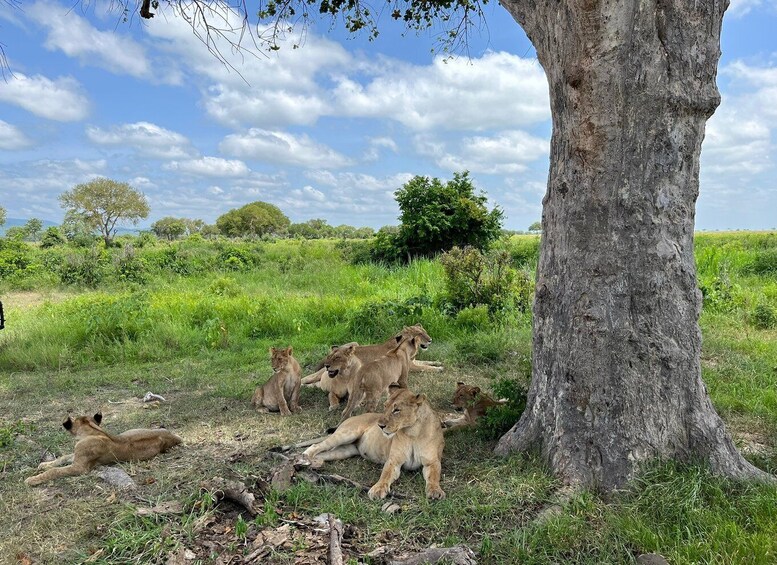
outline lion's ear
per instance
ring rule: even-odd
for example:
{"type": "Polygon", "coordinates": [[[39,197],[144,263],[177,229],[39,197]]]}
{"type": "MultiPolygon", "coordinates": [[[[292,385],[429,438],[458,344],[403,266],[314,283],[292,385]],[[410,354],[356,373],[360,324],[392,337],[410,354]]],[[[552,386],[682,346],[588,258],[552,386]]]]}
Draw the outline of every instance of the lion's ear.
{"type": "Polygon", "coordinates": [[[396,334],[395,339],[397,343],[401,342],[403,336],[401,333],[397,335],[396,334]]]}
{"type": "Polygon", "coordinates": [[[350,356],[354,354],[357,346],[353,343],[348,345],[344,351],[346,355],[350,356]]]}
{"type": "Polygon", "coordinates": [[[73,422],[71,418],[72,417],[67,416],[69,417],[64,421],[62,425],[67,430],[71,430],[73,426],[73,422]]]}
{"type": "Polygon", "coordinates": [[[474,387],[473,392],[473,394],[479,394],[481,393],[481,389],[478,387],[474,387]]]}
{"type": "Polygon", "coordinates": [[[401,388],[401,387],[398,382],[394,382],[389,385],[389,390],[392,391],[392,390],[396,391],[396,390],[401,388]]]}
{"type": "Polygon", "coordinates": [[[456,382],[457,386],[464,386],[465,384],[464,382],[460,381],[456,382]]]}
{"type": "Polygon", "coordinates": [[[291,346],[289,346],[286,351],[288,355],[292,355],[293,351],[293,347],[291,346]]]}
{"type": "Polygon", "coordinates": [[[427,400],[427,399],[426,395],[421,393],[416,395],[415,398],[417,404],[420,404],[427,400]]]}
{"type": "Polygon", "coordinates": [[[275,347],[270,347],[269,350],[269,352],[271,355],[275,353],[275,347]]]}
{"type": "Polygon", "coordinates": [[[94,414],[93,418],[95,422],[99,425],[101,422],[103,417],[101,412],[98,412],[94,414]]]}
{"type": "Polygon", "coordinates": [[[330,350],[330,351],[334,351],[338,349],[340,347],[337,345],[331,345],[330,350]]]}

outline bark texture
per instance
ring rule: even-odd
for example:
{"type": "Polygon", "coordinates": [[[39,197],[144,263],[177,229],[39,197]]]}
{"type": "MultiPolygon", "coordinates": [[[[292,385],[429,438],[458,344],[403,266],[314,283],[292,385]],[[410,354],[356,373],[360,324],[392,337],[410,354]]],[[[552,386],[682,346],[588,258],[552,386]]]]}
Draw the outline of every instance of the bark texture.
{"type": "Polygon", "coordinates": [[[527,410],[515,427],[500,440],[496,450],[502,454],[539,444],[546,462],[563,481],[608,491],[623,486],[645,462],[654,459],[706,460],[716,472],[738,478],[767,477],[740,456],[712,405],[700,375],[701,336],[698,321],[701,305],[693,253],[695,202],[698,195],[699,156],[706,122],[721,100],[715,82],[720,50],[720,28],[728,0],[502,0],[502,4],[528,33],[549,81],[553,126],[548,187],[543,203],[543,234],[534,307],[533,374],[527,410]]]}

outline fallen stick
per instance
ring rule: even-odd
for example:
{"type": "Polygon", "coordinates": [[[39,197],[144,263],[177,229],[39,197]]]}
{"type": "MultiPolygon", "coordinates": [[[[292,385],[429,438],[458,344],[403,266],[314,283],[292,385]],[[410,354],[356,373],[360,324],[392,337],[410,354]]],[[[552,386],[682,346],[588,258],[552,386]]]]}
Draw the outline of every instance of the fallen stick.
{"type": "Polygon", "coordinates": [[[228,481],[220,477],[214,477],[211,481],[201,484],[202,488],[212,493],[217,500],[221,500],[226,499],[234,502],[246,509],[251,516],[256,516],[258,512],[255,507],[256,500],[254,496],[243,483],[236,481],[228,481]]]}
{"type": "Polygon", "coordinates": [[[329,565],[343,565],[343,558],[341,545],[343,533],[343,523],[332,514],[328,514],[329,532],[329,565]]]}

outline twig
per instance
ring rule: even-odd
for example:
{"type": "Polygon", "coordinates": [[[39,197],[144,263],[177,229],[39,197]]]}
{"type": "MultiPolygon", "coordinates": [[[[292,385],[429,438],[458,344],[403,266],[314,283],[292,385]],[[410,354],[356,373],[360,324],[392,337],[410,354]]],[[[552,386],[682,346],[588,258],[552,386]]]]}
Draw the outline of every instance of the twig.
{"type": "Polygon", "coordinates": [[[203,483],[202,487],[212,493],[219,500],[226,499],[235,502],[246,509],[251,516],[256,516],[258,512],[255,507],[256,500],[254,496],[243,483],[236,481],[228,481],[220,477],[214,477],[210,482],[203,483]]]}
{"type": "Polygon", "coordinates": [[[343,558],[341,544],[343,533],[343,523],[332,514],[328,514],[329,532],[329,565],[343,565],[343,558]]]}

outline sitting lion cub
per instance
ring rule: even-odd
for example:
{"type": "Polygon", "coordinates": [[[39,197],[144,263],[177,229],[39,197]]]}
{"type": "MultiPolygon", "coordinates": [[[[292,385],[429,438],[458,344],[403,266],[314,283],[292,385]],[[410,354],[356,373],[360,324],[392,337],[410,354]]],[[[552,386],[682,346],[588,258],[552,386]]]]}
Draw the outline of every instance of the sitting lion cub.
{"type": "Polygon", "coordinates": [[[351,380],[348,386],[349,399],[341,417],[340,424],[351,416],[354,410],[364,402],[366,411],[373,412],[377,410],[383,393],[388,390],[392,383],[397,383],[402,388],[407,388],[407,381],[409,366],[420,345],[416,337],[403,340],[393,349],[383,356],[362,366],[351,380]]]}
{"type": "Polygon", "coordinates": [[[458,411],[464,411],[464,415],[459,418],[445,421],[444,424],[446,428],[450,428],[470,425],[474,425],[480,417],[484,415],[488,409],[506,404],[506,399],[495,400],[488,395],[483,393],[479,387],[467,385],[459,380],[452,402],[458,411]]]}
{"type": "Polygon", "coordinates": [[[301,384],[301,369],[299,364],[292,354],[293,350],[291,346],[287,348],[270,348],[272,366],[274,373],[266,383],[256,389],[252,398],[252,403],[259,412],[279,411],[283,415],[289,415],[293,412],[297,412],[301,410],[298,403],[301,384]]]}
{"type": "Polygon", "coordinates": [[[43,473],[27,478],[25,484],[35,486],[56,478],[86,474],[96,466],[125,461],[137,461],[150,459],[176,445],[182,443],[182,438],[164,429],[132,429],[117,435],[113,435],[103,430],[100,426],[102,414],[98,412],[92,418],[85,416],[73,418],[68,417],[62,426],[77,438],[73,454],[63,456],[53,461],[41,463],[37,470],[47,469],[43,473]],[[70,464],[60,468],[65,462],[70,464]]]}
{"type": "Polygon", "coordinates": [[[324,365],[325,374],[317,384],[320,389],[328,392],[329,406],[330,411],[336,410],[344,398],[348,397],[348,385],[363,365],[355,353],[358,344],[350,343],[342,346],[333,346],[332,350],[325,360],[324,365]]]}
{"type": "Polygon", "coordinates": [[[357,455],[384,466],[379,480],[368,492],[370,499],[385,498],[393,482],[399,477],[401,469],[413,470],[423,466],[423,475],[426,481],[426,497],[432,499],[441,499],[446,496],[440,486],[441,462],[444,445],[444,439],[439,419],[423,394],[415,394],[394,384],[390,390],[391,394],[383,414],[367,413],[352,417],[343,422],[330,437],[304,451],[303,456],[309,460],[326,461],[343,459],[357,455]]]}

